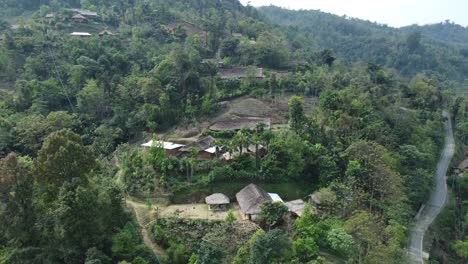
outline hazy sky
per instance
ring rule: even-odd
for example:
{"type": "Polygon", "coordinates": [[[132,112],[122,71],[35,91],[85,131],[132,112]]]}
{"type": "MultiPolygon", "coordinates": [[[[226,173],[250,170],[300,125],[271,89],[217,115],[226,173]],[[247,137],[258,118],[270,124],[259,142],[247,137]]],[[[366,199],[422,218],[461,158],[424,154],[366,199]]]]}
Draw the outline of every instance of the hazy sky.
{"type": "Polygon", "coordinates": [[[274,5],[294,9],[312,9],[319,10],[340,15],[346,15],[351,17],[355,17],[396,27],[404,26],[412,24],[422,24],[437,23],[448,19],[464,26],[468,26],[468,0],[249,0],[240,0],[244,4],[251,2],[251,6],[274,5]]]}

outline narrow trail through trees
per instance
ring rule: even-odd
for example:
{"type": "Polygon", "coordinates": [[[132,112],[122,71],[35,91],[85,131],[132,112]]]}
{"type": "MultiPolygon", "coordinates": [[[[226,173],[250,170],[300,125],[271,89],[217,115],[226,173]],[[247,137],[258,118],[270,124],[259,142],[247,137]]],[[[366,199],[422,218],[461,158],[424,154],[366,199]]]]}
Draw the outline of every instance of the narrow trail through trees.
{"type": "Polygon", "coordinates": [[[164,250],[151,239],[151,233],[149,229],[148,230],[148,226],[151,222],[151,219],[149,215],[150,213],[148,210],[146,205],[139,203],[126,199],[126,205],[134,211],[136,216],[136,220],[140,228],[144,244],[154,253],[157,258],[165,255],[164,250]]]}
{"type": "Polygon", "coordinates": [[[444,123],[445,137],[445,145],[439,161],[437,165],[437,168],[434,180],[435,186],[429,199],[422,209],[420,213],[418,213],[414,227],[410,235],[409,240],[408,251],[411,263],[418,264],[424,264],[423,251],[423,241],[425,233],[429,227],[436,218],[446,203],[447,193],[446,174],[451,160],[455,151],[455,146],[452,127],[451,118],[448,112],[444,111],[443,115],[446,120],[444,123]]]}

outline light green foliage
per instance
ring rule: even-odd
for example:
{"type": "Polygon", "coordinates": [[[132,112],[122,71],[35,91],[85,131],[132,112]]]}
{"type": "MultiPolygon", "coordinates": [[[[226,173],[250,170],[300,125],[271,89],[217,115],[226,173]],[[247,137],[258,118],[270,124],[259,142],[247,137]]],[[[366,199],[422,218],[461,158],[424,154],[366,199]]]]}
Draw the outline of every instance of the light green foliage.
{"type": "Polygon", "coordinates": [[[337,228],[329,231],[327,235],[327,243],[333,251],[343,256],[346,256],[352,253],[353,245],[354,242],[352,236],[348,234],[341,228],[337,228]]]}
{"type": "Polygon", "coordinates": [[[261,206],[260,218],[271,228],[282,224],[284,220],[284,218],[288,212],[288,210],[287,206],[280,202],[266,202],[268,203],[263,203],[261,206]]]}
{"type": "Polygon", "coordinates": [[[236,218],[233,213],[232,210],[229,210],[227,215],[225,219],[226,223],[231,224],[235,221],[236,221],[236,218]]]}
{"type": "Polygon", "coordinates": [[[300,238],[296,239],[293,243],[293,253],[295,257],[296,257],[303,262],[306,262],[313,259],[315,257],[316,257],[319,251],[319,248],[314,239],[309,237],[304,239],[300,238]]]}
{"type": "Polygon", "coordinates": [[[468,240],[462,241],[459,240],[452,244],[452,248],[456,253],[459,257],[464,258],[468,258],[468,240]]]}

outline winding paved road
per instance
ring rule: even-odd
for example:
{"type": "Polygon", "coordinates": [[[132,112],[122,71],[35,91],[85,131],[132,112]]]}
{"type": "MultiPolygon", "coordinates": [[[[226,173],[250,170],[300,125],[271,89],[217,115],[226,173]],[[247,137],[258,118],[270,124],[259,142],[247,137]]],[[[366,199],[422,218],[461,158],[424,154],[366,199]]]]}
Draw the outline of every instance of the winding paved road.
{"type": "Polygon", "coordinates": [[[416,218],[416,222],[410,235],[408,251],[411,263],[418,264],[424,264],[423,255],[423,240],[425,232],[436,218],[444,206],[447,198],[447,193],[446,174],[451,160],[454,154],[455,146],[452,129],[451,118],[448,112],[444,111],[443,116],[447,119],[444,123],[445,137],[445,146],[437,165],[437,169],[434,180],[435,184],[435,188],[431,194],[430,198],[416,218]]]}

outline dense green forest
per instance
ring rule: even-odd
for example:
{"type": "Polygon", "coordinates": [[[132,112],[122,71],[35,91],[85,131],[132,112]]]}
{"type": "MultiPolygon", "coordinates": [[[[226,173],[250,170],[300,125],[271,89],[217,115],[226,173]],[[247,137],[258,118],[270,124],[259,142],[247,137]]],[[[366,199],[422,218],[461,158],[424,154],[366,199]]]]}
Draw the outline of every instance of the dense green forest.
{"type": "Polygon", "coordinates": [[[308,51],[316,49],[330,49],[338,55],[351,61],[360,61],[369,62],[396,69],[399,73],[405,76],[413,76],[419,73],[424,73],[449,86],[454,82],[464,83],[468,74],[468,59],[467,55],[468,29],[448,21],[439,24],[420,26],[415,25],[397,29],[384,25],[347,17],[341,17],[317,11],[293,11],[272,6],[260,8],[261,13],[274,23],[280,25],[290,41],[298,58],[309,58],[308,51]]]}
{"type": "MultiPolygon", "coordinates": [[[[84,263],[89,264],[126,263],[266,263],[407,263],[407,238],[413,218],[432,190],[432,178],[443,142],[442,109],[451,111],[455,123],[459,157],[463,158],[468,135],[467,104],[463,94],[468,73],[468,29],[449,22],[426,26],[413,26],[397,29],[364,21],[312,11],[291,11],[274,7],[255,8],[241,5],[237,0],[63,0],[2,0],[0,4],[0,263],[84,263]],[[219,191],[220,186],[237,186],[252,182],[287,189],[298,188],[288,201],[313,192],[322,198],[320,211],[307,204],[300,218],[292,218],[282,203],[264,203],[257,224],[242,222],[230,210],[225,218],[216,220],[183,218],[178,211],[165,217],[163,209],[183,202],[192,204],[195,196],[219,191]],[[225,105],[236,101],[257,102],[247,110],[253,112],[261,103],[278,110],[271,130],[259,123],[255,129],[214,132],[202,124],[212,123],[225,113],[225,105]],[[168,156],[161,146],[139,147],[145,140],[174,138],[182,130],[186,131],[179,139],[208,136],[229,155],[236,154],[229,163],[217,158],[202,160],[196,158],[201,150],[192,146],[183,157],[168,156]],[[223,72],[240,68],[246,72],[242,78],[223,78],[223,72]],[[85,32],[91,34],[78,36],[72,32],[85,32]],[[262,68],[264,76],[257,76],[258,68],[262,68]]],[[[454,179],[453,189],[458,189],[441,221],[451,227],[434,240],[435,263],[461,263],[468,258],[465,227],[468,223],[466,201],[468,175],[454,179]]]]}

